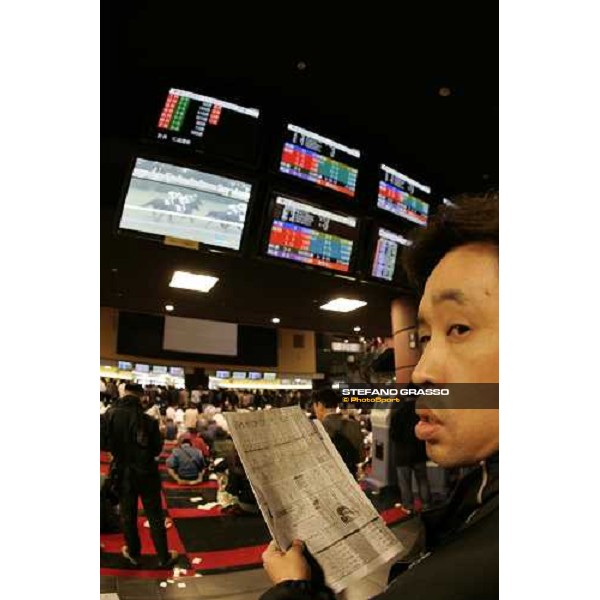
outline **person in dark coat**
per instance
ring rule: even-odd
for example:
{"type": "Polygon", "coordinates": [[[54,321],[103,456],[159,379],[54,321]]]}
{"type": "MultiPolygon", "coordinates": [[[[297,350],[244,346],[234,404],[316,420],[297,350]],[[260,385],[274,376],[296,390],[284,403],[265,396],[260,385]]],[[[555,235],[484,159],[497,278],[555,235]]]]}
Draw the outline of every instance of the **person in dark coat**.
{"type": "Polygon", "coordinates": [[[149,522],[152,539],[159,558],[159,568],[167,568],[176,563],[178,553],[168,550],[165,524],[161,503],[161,483],[157,459],[162,449],[162,443],[158,421],[144,413],[141,401],[144,392],[141,385],[127,382],[122,399],[101,416],[101,450],[113,453],[112,476],[116,478],[116,487],[119,500],[123,531],[126,543],[122,550],[123,556],[134,566],[140,566],[141,544],[137,526],[138,504],[138,497],[140,497],[149,522]]]}
{"type": "Polygon", "coordinates": [[[431,495],[426,466],[427,456],[424,442],[418,439],[415,434],[415,427],[420,420],[415,411],[415,400],[404,399],[392,413],[390,436],[394,444],[398,483],[401,494],[401,500],[403,507],[409,510],[414,510],[414,496],[412,486],[412,476],[414,472],[419,492],[419,497],[422,503],[422,509],[428,509],[431,502],[431,495]]]}

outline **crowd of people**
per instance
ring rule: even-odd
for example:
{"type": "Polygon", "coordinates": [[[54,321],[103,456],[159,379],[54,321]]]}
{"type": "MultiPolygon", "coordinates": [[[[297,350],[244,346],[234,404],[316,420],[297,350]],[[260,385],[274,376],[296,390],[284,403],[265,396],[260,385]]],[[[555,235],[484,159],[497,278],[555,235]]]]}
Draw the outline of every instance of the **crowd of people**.
{"type": "MultiPolygon", "coordinates": [[[[316,392],[296,391],[189,390],[155,386],[144,387],[131,381],[101,380],[101,448],[112,454],[111,475],[103,481],[102,494],[103,518],[101,524],[108,531],[118,529],[118,524],[108,505],[116,507],[127,543],[121,553],[134,566],[138,565],[140,549],[136,523],[138,494],[142,499],[161,564],[168,564],[173,559],[167,552],[162,532],[169,523],[164,517],[159,501],[161,483],[157,456],[167,452],[166,469],[171,481],[182,486],[199,484],[211,478],[219,482],[219,502],[225,514],[257,514],[258,508],[251,487],[228,430],[225,414],[232,411],[244,412],[298,405],[311,417],[320,420],[351,474],[357,479],[363,478],[368,471],[372,435],[368,410],[341,408],[339,395],[328,387],[316,392]]],[[[423,464],[416,467],[421,501],[428,506],[430,497],[426,480],[424,447],[420,452],[407,448],[419,443],[412,433],[405,438],[399,433],[394,437],[423,464]]],[[[401,479],[402,500],[408,510],[415,506],[410,481],[410,462],[405,461],[398,466],[401,479]]],[[[414,418],[414,406],[407,403],[410,421],[414,418]]],[[[403,424],[393,425],[400,432],[403,424]]]]}

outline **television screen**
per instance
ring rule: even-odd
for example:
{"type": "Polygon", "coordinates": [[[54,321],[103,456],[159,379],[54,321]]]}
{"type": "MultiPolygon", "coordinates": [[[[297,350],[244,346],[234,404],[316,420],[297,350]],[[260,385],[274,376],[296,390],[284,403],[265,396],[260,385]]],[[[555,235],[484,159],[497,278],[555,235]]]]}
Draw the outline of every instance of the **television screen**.
{"type": "Polygon", "coordinates": [[[138,158],[135,163],[120,222],[120,228],[165,237],[176,238],[218,247],[239,250],[252,186],[245,182],[213,174],[160,162],[138,158]]]}
{"type": "Polygon", "coordinates": [[[134,370],[137,372],[144,373],[149,373],[150,369],[149,365],[145,364],[139,364],[138,362],[135,366],[134,370]]]}
{"type": "Polygon", "coordinates": [[[118,369],[120,370],[129,371],[133,369],[133,364],[130,362],[122,361],[118,361],[118,369]]]}
{"type": "Polygon", "coordinates": [[[264,380],[267,380],[272,381],[276,379],[277,374],[275,373],[269,372],[265,372],[263,375],[264,380]]]}
{"type": "Polygon", "coordinates": [[[248,378],[252,380],[258,380],[262,379],[262,373],[258,372],[249,372],[248,374],[248,378]]]}
{"type": "Polygon", "coordinates": [[[176,377],[184,377],[184,369],[180,367],[169,367],[169,374],[176,377]]]}
{"type": "Polygon", "coordinates": [[[228,371],[216,371],[216,377],[220,379],[227,379],[230,377],[231,373],[228,371]]]}
{"type": "Polygon", "coordinates": [[[413,243],[401,235],[379,227],[377,234],[377,242],[374,253],[371,271],[371,275],[376,278],[388,281],[392,281],[398,272],[402,246],[409,246],[413,243]]]}
{"type": "Polygon", "coordinates": [[[358,237],[357,222],[355,218],[334,213],[285,197],[277,196],[274,203],[267,253],[270,256],[320,267],[345,273],[349,272],[354,243],[358,237]]]}
{"type": "Polygon", "coordinates": [[[337,352],[343,352],[350,353],[352,352],[357,353],[361,352],[362,348],[361,343],[349,342],[332,342],[331,347],[332,351],[337,352]]]}
{"type": "Polygon", "coordinates": [[[405,175],[381,163],[377,204],[378,208],[388,211],[396,215],[423,226],[427,225],[429,209],[429,203],[422,200],[419,196],[430,194],[431,188],[419,183],[405,175]]]}
{"type": "Polygon", "coordinates": [[[259,110],[238,105],[234,103],[179,89],[170,89],[167,95],[158,120],[155,136],[159,142],[180,146],[191,150],[248,163],[256,162],[259,137],[259,110]]]}
{"type": "Polygon", "coordinates": [[[167,374],[167,367],[165,366],[160,366],[154,365],[152,368],[152,373],[155,374],[167,374]]]}
{"type": "Polygon", "coordinates": [[[360,156],[360,152],[317,134],[291,124],[288,124],[279,168],[281,172],[313,183],[317,185],[343,194],[351,197],[355,197],[356,185],[360,156]]]}
{"type": "Polygon", "coordinates": [[[232,374],[232,378],[235,379],[245,379],[246,377],[246,372],[233,372],[232,374]]]}

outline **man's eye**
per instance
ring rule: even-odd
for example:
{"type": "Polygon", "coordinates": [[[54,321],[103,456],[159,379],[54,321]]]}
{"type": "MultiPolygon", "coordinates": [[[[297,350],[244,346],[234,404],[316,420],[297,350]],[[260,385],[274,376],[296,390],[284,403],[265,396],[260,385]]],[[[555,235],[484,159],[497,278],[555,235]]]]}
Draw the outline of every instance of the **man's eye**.
{"type": "Polygon", "coordinates": [[[431,338],[431,336],[429,335],[420,335],[418,339],[419,345],[422,346],[429,342],[431,338]]]}
{"type": "Polygon", "coordinates": [[[465,325],[457,324],[453,324],[448,330],[447,335],[455,337],[460,337],[466,335],[470,331],[470,327],[465,325]]]}

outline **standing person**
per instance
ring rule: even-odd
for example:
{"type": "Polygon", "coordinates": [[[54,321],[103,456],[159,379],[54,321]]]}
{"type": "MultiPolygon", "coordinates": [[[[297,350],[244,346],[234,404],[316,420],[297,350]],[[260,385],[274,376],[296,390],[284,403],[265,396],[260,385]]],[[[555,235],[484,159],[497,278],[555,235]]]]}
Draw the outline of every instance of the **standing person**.
{"type": "Polygon", "coordinates": [[[146,414],[147,414],[156,420],[160,422],[161,416],[160,412],[160,408],[158,404],[155,399],[157,397],[153,394],[147,396],[147,400],[145,405],[146,409],[146,414]]]}
{"type": "Polygon", "coordinates": [[[167,420],[171,419],[174,423],[175,422],[176,416],[176,411],[173,405],[169,403],[169,405],[166,409],[165,415],[167,420]]]}
{"type": "Polygon", "coordinates": [[[189,404],[186,409],[184,413],[184,425],[189,433],[194,433],[197,431],[197,427],[199,415],[198,410],[195,405],[189,404]]]}
{"type": "Polygon", "coordinates": [[[116,470],[117,486],[126,545],[122,548],[122,555],[134,566],[138,566],[140,561],[141,545],[137,527],[138,497],[141,498],[149,523],[153,542],[159,558],[159,567],[167,568],[175,564],[178,554],[168,550],[166,532],[161,504],[161,483],[157,458],[162,449],[162,442],[157,421],[143,412],[141,401],[144,392],[141,385],[128,382],[125,386],[125,394],[117,405],[106,412],[101,418],[101,449],[112,453],[114,461],[112,468],[116,470]]]}
{"type": "Polygon", "coordinates": [[[185,413],[182,406],[180,405],[176,408],[175,413],[175,422],[182,433],[184,429],[185,428],[184,423],[184,419],[185,413]]]}
{"type": "Polygon", "coordinates": [[[415,426],[420,422],[415,410],[416,401],[405,399],[392,412],[390,435],[391,439],[394,443],[396,465],[402,505],[410,511],[414,510],[414,497],[412,487],[412,475],[414,471],[423,510],[429,508],[431,501],[431,495],[426,466],[427,457],[425,443],[417,438],[415,434],[415,426]]]}
{"type": "Polygon", "coordinates": [[[339,402],[339,397],[332,389],[326,388],[317,392],[314,404],[315,415],[322,423],[343,460],[355,479],[358,473],[358,464],[364,460],[363,437],[359,423],[355,421],[344,418],[342,414],[336,412],[339,402]]]}

